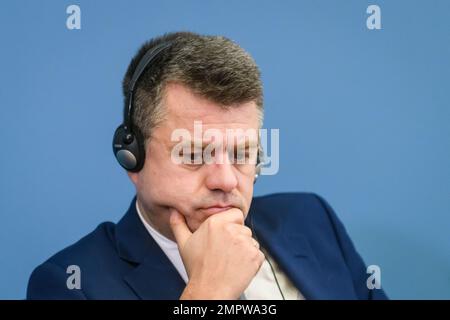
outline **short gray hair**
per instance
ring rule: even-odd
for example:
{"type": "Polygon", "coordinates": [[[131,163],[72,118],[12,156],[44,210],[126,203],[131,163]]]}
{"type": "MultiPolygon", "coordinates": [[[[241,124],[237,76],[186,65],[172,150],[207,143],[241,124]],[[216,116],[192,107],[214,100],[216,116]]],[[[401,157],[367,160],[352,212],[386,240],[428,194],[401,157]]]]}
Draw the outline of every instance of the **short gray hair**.
{"type": "Polygon", "coordinates": [[[128,94],[129,84],[134,71],[142,57],[152,48],[164,42],[172,42],[171,46],[163,51],[142,74],[136,86],[134,100],[133,125],[139,129],[146,142],[151,136],[152,129],[158,125],[164,118],[164,109],[161,102],[167,82],[177,82],[183,84],[198,94],[211,100],[225,108],[228,108],[236,104],[254,101],[258,108],[261,127],[263,119],[263,91],[260,72],[258,67],[253,59],[247,52],[234,42],[222,36],[201,35],[189,32],[169,33],[151,40],[142,45],[130,63],[122,83],[125,100],[128,94]]]}

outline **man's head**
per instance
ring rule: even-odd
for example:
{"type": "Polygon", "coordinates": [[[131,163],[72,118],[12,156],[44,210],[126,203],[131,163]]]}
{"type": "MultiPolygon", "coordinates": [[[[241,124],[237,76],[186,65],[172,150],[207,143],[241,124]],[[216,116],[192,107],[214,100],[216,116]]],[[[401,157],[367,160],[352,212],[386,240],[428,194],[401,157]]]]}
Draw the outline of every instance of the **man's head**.
{"type": "MultiPolygon", "coordinates": [[[[134,101],[133,124],[144,135],[146,156],[144,167],[137,173],[128,173],[136,187],[139,206],[151,224],[168,237],[173,238],[169,226],[169,212],[172,207],[184,215],[191,231],[195,231],[207,217],[224,209],[209,207],[226,206],[238,207],[247,215],[252,200],[255,165],[248,162],[241,164],[229,158],[228,147],[239,142],[227,135],[227,130],[242,131],[252,130],[256,131],[261,127],[263,115],[262,87],[259,70],[252,58],[238,45],[223,37],[203,36],[191,33],[172,33],[152,40],[144,45],[130,63],[123,82],[123,93],[127,97],[130,80],[137,65],[146,52],[161,43],[170,41],[171,45],[160,54],[143,73],[136,86],[134,101]],[[221,147],[215,150],[215,157],[222,161],[204,164],[175,163],[172,158],[172,152],[178,141],[173,141],[173,131],[184,129],[191,134],[192,140],[198,141],[194,128],[196,123],[201,122],[202,131],[214,130],[223,136],[221,147]]],[[[206,145],[210,137],[200,136],[201,142],[206,145]]]]}

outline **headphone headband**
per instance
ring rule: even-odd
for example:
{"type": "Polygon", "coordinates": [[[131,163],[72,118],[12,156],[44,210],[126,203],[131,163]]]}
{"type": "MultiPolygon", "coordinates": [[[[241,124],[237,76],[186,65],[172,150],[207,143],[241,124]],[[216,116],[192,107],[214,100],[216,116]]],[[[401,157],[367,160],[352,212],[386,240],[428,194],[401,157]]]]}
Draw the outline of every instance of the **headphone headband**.
{"type": "Polygon", "coordinates": [[[164,42],[147,51],[138,64],[131,78],[128,88],[128,93],[125,106],[124,113],[124,122],[125,126],[131,130],[132,124],[132,118],[134,109],[134,105],[133,100],[135,87],[140,78],[145,70],[156,57],[164,50],[172,45],[172,42],[164,42]]]}

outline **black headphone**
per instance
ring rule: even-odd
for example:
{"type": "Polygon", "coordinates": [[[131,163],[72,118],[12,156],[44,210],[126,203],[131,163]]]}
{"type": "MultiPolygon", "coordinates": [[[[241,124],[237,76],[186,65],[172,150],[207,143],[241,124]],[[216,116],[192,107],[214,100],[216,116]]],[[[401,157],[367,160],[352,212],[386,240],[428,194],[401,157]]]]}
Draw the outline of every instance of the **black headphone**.
{"type": "MultiPolygon", "coordinates": [[[[157,58],[160,53],[171,46],[173,42],[169,41],[155,46],[147,51],[138,64],[131,78],[128,88],[128,95],[126,96],[124,112],[124,121],[116,130],[113,137],[112,146],[115,157],[121,166],[128,171],[133,172],[137,172],[141,170],[145,161],[145,156],[144,137],[138,127],[133,125],[134,97],[134,91],[137,83],[146,68],[157,58]]],[[[263,157],[263,151],[261,147],[258,147],[258,151],[255,175],[255,183],[260,173],[263,163],[261,160],[263,157]]]]}
{"type": "Polygon", "coordinates": [[[124,118],[124,122],[115,131],[112,144],[115,157],[121,166],[125,169],[132,172],[137,172],[141,170],[144,164],[145,158],[144,138],[139,128],[133,125],[134,97],[134,91],[137,83],[144,71],[159,54],[165,49],[171,46],[173,42],[163,42],[146,52],[137,66],[131,78],[128,88],[128,94],[125,101],[124,118]]]}

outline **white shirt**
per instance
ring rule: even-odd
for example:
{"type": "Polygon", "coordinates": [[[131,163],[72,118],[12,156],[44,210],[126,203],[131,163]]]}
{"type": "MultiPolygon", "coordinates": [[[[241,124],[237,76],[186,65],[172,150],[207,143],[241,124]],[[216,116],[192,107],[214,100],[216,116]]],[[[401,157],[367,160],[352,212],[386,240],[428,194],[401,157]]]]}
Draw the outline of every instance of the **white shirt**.
{"type": "MultiPolygon", "coordinates": [[[[276,263],[262,247],[261,249],[266,256],[266,260],[265,260],[245,291],[244,290],[245,299],[250,300],[279,300],[283,299],[276,283],[275,278],[267,259],[269,259],[273,267],[282,292],[286,300],[304,300],[303,295],[295,287],[276,263]]],[[[188,276],[180,255],[178,248],[177,243],[167,238],[159,232],[145,220],[136,201],[136,209],[141,220],[147,230],[174,266],[186,284],[188,281],[188,276]]]]}

